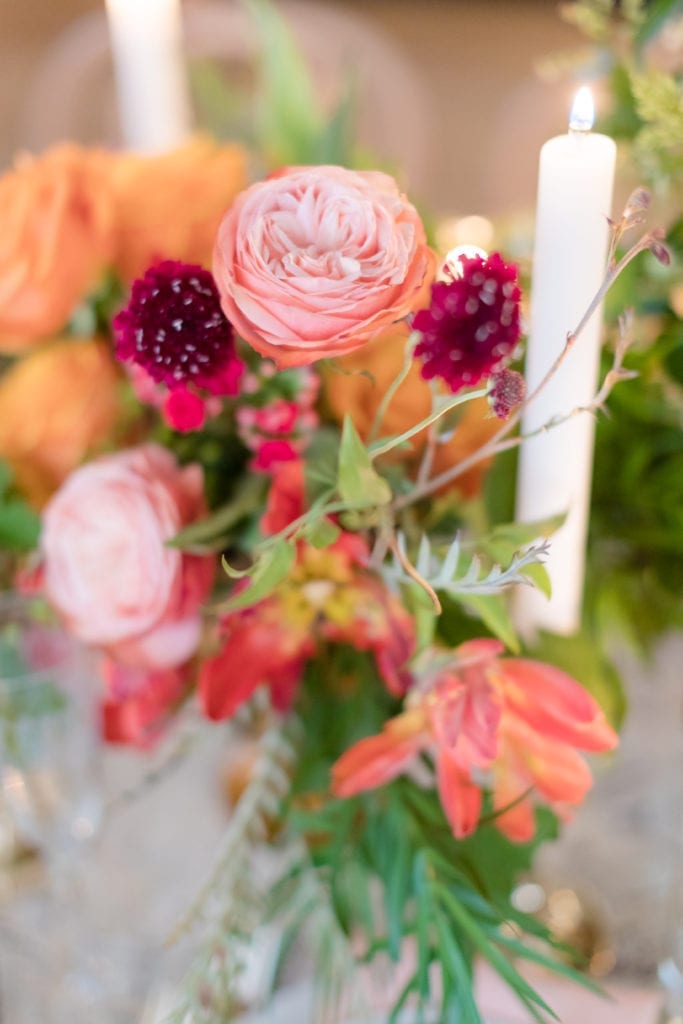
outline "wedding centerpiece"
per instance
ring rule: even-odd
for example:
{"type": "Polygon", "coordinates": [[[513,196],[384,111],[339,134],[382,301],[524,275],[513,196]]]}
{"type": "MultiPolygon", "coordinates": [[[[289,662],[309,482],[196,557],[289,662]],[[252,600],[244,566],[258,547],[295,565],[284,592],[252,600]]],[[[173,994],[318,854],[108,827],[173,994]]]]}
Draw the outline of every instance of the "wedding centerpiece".
{"type": "MultiPolygon", "coordinates": [[[[481,1021],[472,987],[475,957],[487,959],[537,1021],[550,1011],[516,964],[526,961],[584,979],[556,957],[552,935],[509,900],[517,877],[590,789],[592,775],[584,754],[613,750],[617,733],[593,695],[561,668],[526,656],[510,615],[508,593],[516,587],[550,588],[543,564],[558,520],[489,525],[477,496],[490,461],[522,443],[521,418],[550,384],[613,280],[644,249],[668,260],[659,232],[644,233],[617,259],[616,244],[644,220],[648,195],[639,189],[612,225],[608,267],[584,318],[564,326],[566,340],[549,373],[528,392],[517,364],[524,327],[519,269],[501,253],[434,253],[417,210],[389,175],[331,165],[285,167],[248,186],[241,149],[198,139],[163,157],[120,155],[68,146],[20,162],[0,180],[2,219],[0,349],[7,364],[0,385],[0,448],[7,461],[0,499],[0,529],[8,578],[25,591],[42,594],[72,633],[99,653],[102,733],[108,741],[151,748],[190,705],[252,738],[254,753],[211,875],[178,928],[206,927],[207,946],[188,979],[174,1020],[229,1021],[239,1010],[239,980],[251,933],[269,915],[281,920],[284,949],[300,931],[313,932],[322,1010],[337,1019],[372,1008],[394,1022],[403,1007],[413,1006],[421,1019],[481,1021]],[[378,993],[341,983],[352,965],[375,960],[400,964],[396,982],[378,993]],[[264,890],[253,854],[264,843],[282,850],[282,872],[264,890]]],[[[626,316],[611,362],[583,414],[596,413],[620,379],[630,338],[626,316]]],[[[575,409],[535,427],[535,433],[559,427],[575,409]]]]}

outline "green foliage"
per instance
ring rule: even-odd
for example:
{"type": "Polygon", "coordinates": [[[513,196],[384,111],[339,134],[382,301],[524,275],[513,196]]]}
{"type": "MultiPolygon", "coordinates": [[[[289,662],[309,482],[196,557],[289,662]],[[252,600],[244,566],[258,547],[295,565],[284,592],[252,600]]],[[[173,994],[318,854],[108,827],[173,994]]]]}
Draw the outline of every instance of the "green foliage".
{"type": "Polygon", "coordinates": [[[339,451],[338,476],[337,487],[340,496],[349,509],[365,509],[387,504],[391,499],[391,489],[388,484],[373,467],[370,453],[361,440],[351,418],[345,415],[339,451]]]}
{"type": "Polygon", "coordinates": [[[0,460],[0,549],[16,553],[28,552],[36,547],[40,533],[40,519],[37,513],[22,499],[15,494],[12,487],[12,472],[7,464],[0,460]]]}
{"type": "Polygon", "coordinates": [[[330,648],[308,672],[300,708],[306,724],[285,817],[288,829],[305,841],[309,854],[287,874],[286,885],[291,886],[313,867],[339,928],[357,945],[363,939],[362,959],[369,961],[381,953],[398,964],[408,940],[416,943],[416,965],[388,1020],[397,1020],[401,1006],[413,1005],[422,1013],[437,1011],[439,1021],[466,1020],[482,1024],[473,993],[472,972],[475,953],[485,957],[536,1019],[552,1012],[516,970],[514,957],[541,963],[573,979],[584,980],[554,959],[552,939],[540,923],[512,908],[508,897],[518,877],[529,868],[536,846],[556,835],[556,820],[549,811],[539,811],[534,842],[514,845],[496,829],[494,816],[487,812],[475,834],[464,840],[455,840],[435,792],[404,777],[376,791],[347,800],[332,799],[327,791],[330,767],[338,755],[365,734],[376,732],[397,702],[385,694],[380,701],[370,660],[346,648],[330,648]],[[432,990],[434,968],[439,976],[438,993],[432,990]],[[533,946],[525,945],[524,934],[534,938],[533,946]]]}
{"type": "Polygon", "coordinates": [[[282,538],[278,538],[272,545],[262,548],[253,567],[245,570],[235,570],[223,557],[223,566],[227,574],[234,579],[239,579],[249,575],[249,583],[247,587],[230,597],[222,606],[223,612],[235,611],[252,606],[268,597],[289,575],[297,558],[295,545],[282,538]]]}
{"type": "Polygon", "coordinates": [[[666,234],[674,258],[669,270],[640,257],[631,264],[608,293],[606,319],[612,324],[625,308],[632,307],[635,315],[633,337],[653,339],[646,343],[638,341],[625,358],[625,366],[639,374],[638,379],[615,389],[608,402],[608,415],[598,419],[586,591],[586,626],[593,635],[603,635],[616,627],[642,651],[649,651],[654,640],[668,629],[683,627],[683,552],[681,548],[681,443],[683,420],[683,328],[671,305],[671,292],[680,281],[683,252],[680,211],[683,188],[683,77],[657,66],[656,48],[660,34],[683,12],[683,0],[632,0],[611,13],[595,0],[584,0],[572,5],[571,19],[598,18],[588,33],[600,46],[599,63],[608,69],[612,106],[601,127],[619,140],[625,162],[636,163],[644,183],[652,187],[660,207],[668,208],[675,219],[666,234]]]}

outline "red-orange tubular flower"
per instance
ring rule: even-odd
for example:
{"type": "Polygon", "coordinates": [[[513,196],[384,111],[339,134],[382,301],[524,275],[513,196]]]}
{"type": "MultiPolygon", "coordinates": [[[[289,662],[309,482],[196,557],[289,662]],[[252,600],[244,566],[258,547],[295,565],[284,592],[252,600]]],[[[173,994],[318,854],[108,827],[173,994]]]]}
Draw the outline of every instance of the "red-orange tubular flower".
{"type": "Polygon", "coordinates": [[[531,839],[535,831],[534,802],[540,799],[562,815],[582,801],[592,782],[589,768],[578,750],[605,751],[615,747],[618,739],[595,700],[569,675],[547,664],[519,658],[500,658],[504,646],[495,640],[483,639],[463,643],[448,657],[436,657],[406,699],[406,711],[386,723],[381,734],[365,738],[344,753],[333,767],[333,791],[342,798],[382,785],[412,767],[421,753],[429,753],[434,760],[437,787],[444,812],[457,839],[474,832],[480,817],[484,788],[492,788],[496,825],[514,842],[531,839]]]}

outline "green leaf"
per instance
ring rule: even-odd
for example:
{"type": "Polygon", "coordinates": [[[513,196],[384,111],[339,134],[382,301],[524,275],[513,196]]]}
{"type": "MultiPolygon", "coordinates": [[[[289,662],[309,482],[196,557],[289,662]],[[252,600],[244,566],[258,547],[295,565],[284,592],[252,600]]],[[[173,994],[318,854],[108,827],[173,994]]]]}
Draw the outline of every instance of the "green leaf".
{"type": "Polygon", "coordinates": [[[351,166],[353,162],[353,146],[357,100],[357,93],[354,80],[350,80],[346,83],[341,97],[334,111],[322,130],[315,146],[315,162],[323,165],[328,164],[346,166],[351,166]]]}
{"type": "Polygon", "coordinates": [[[459,602],[479,617],[489,631],[504,643],[507,648],[514,653],[519,653],[521,648],[504,598],[499,595],[472,595],[462,596],[454,595],[459,602]]]}
{"type": "Polygon", "coordinates": [[[347,415],[344,420],[339,455],[337,487],[341,498],[351,509],[363,509],[384,505],[391,501],[392,494],[390,486],[376,471],[372,465],[370,454],[360,438],[351,418],[347,415]]]}
{"type": "Polygon", "coordinates": [[[527,547],[542,538],[547,539],[562,525],[566,517],[563,513],[545,519],[530,523],[507,523],[496,526],[487,537],[480,542],[480,546],[499,564],[507,564],[520,549],[527,547]]]}
{"type": "MultiPolygon", "coordinates": [[[[220,607],[222,611],[229,612],[250,607],[268,597],[289,574],[296,560],[296,546],[283,539],[279,539],[260,553],[254,567],[250,570],[251,580],[246,589],[233,596],[220,607]]],[[[227,570],[227,565],[224,558],[223,563],[227,570]]]]}
{"type": "Polygon", "coordinates": [[[547,598],[551,598],[552,587],[551,580],[547,570],[543,564],[539,563],[535,563],[524,567],[521,571],[531,580],[535,587],[539,589],[547,598]]]}
{"type": "Polygon", "coordinates": [[[40,517],[24,502],[20,499],[10,499],[0,505],[0,547],[16,551],[30,551],[36,547],[40,534],[40,517]]]}
{"type": "Polygon", "coordinates": [[[403,933],[403,921],[408,895],[412,868],[411,857],[411,848],[408,837],[401,827],[401,821],[398,828],[393,829],[395,845],[385,880],[384,898],[387,921],[388,952],[394,963],[399,961],[401,950],[401,941],[403,933]]]}
{"type": "Polygon", "coordinates": [[[683,0],[651,0],[648,5],[645,19],[635,37],[635,44],[640,48],[644,47],[665,25],[671,19],[683,12],[683,0]]]}
{"type": "Polygon", "coordinates": [[[255,24],[261,49],[261,92],[257,120],[257,127],[262,150],[272,165],[303,164],[314,162],[316,144],[322,129],[322,118],[318,107],[317,96],[305,61],[285,20],[270,0],[243,0],[255,24]]]}
{"type": "Polygon", "coordinates": [[[416,987],[422,1000],[428,999],[430,990],[429,967],[431,958],[430,951],[431,944],[430,929],[432,914],[432,904],[427,877],[427,865],[424,855],[421,850],[416,856],[413,868],[414,884],[416,899],[416,931],[418,964],[416,974],[416,987]]]}
{"type": "Polygon", "coordinates": [[[434,912],[434,922],[439,940],[439,949],[444,966],[453,979],[462,1011],[462,1024],[482,1024],[482,1020],[477,1007],[473,991],[473,981],[471,972],[453,931],[450,926],[450,920],[436,907],[434,912]]]}
{"type": "Polygon", "coordinates": [[[486,933],[463,907],[448,889],[436,882],[434,888],[444,908],[472,942],[473,944],[524,1004],[539,1024],[546,1024],[536,1007],[538,1007],[555,1020],[560,1020],[552,1009],[526,981],[498,948],[488,937],[486,933]]]}
{"type": "Polygon", "coordinates": [[[2,499],[8,490],[13,478],[12,470],[8,464],[2,460],[0,460],[0,499],[2,499]]]}
{"type": "Polygon", "coordinates": [[[607,997],[605,991],[587,975],[563,963],[556,958],[545,954],[535,946],[530,946],[519,940],[512,937],[498,932],[495,939],[499,945],[510,950],[516,957],[527,960],[562,976],[596,994],[607,997]]]}
{"type": "Polygon", "coordinates": [[[268,487],[265,479],[256,475],[248,475],[241,483],[230,501],[207,518],[193,524],[180,532],[167,542],[167,546],[188,550],[186,549],[213,547],[219,549],[224,547],[226,534],[244,518],[262,506],[268,487]]]}
{"type": "Polygon", "coordinates": [[[307,540],[314,548],[324,549],[332,545],[339,537],[341,532],[339,527],[330,520],[326,518],[322,518],[312,524],[302,532],[307,540]]]}

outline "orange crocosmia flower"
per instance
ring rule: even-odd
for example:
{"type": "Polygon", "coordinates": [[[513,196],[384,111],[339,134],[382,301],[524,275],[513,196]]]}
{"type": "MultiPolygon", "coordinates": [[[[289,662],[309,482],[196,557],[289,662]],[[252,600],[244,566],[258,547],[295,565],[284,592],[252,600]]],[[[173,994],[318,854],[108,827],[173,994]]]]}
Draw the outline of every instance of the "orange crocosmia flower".
{"type": "Polygon", "coordinates": [[[283,710],[292,702],[306,662],[315,655],[322,641],[345,643],[374,655],[380,675],[390,692],[400,696],[408,688],[411,678],[405,666],[414,649],[414,635],[412,619],[395,597],[362,568],[368,552],[362,540],[356,535],[342,534],[335,544],[323,551],[301,543],[298,552],[298,561],[288,580],[279,586],[276,593],[251,608],[225,614],[218,627],[218,652],[204,661],[200,672],[199,691],[205,713],[212,719],[229,718],[259,685],[269,685],[275,706],[283,710]]]}
{"type": "Polygon", "coordinates": [[[38,157],[22,156],[11,170],[0,177],[0,353],[22,352],[63,328],[77,305],[97,282],[99,276],[109,263],[113,248],[113,211],[107,170],[109,157],[102,151],[83,149],[74,145],[60,145],[38,157]]]}
{"type": "Polygon", "coordinates": [[[236,195],[247,186],[247,154],[241,146],[234,144],[220,144],[199,135],[180,148],[164,154],[149,156],[128,153],[118,156],[112,164],[111,172],[116,224],[115,267],[126,281],[138,277],[154,262],[170,259],[210,266],[213,246],[220,221],[236,195]]]}
{"type": "Polygon", "coordinates": [[[407,697],[405,712],[386,723],[382,734],[363,739],[339,758],[333,769],[333,791],[342,798],[381,785],[409,769],[419,754],[426,752],[434,758],[438,791],[444,811],[456,838],[462,838],[475,830],[481,809],[482,792],[473,775],[486,770],[491,779],[497,826],[514,841],[530,840],[535,830],[532,796],[544,801],[560,814],[581,802],[592,782],[588,767],[576,748],[593,751],[613,749],[618,739],[595,701],[573,678],[551,666],[525,659],[499,658],[503,646],[495,640],[475,640],[460,645],[449,660],[438,659],[407,697]]]}
{"type": "Polygon", "coordinates": [[[47,499],[86,456],[105,442],[122,410],[118,374],[107,345],[103,341],[94,340],[60,340],[37,349],[14,363],[0,379],[0,454],[13,468],[19,489],[35,506],[42,506],[47,499]]]}
{"type": "MultiPolygon", "coordinates": [[[[327,372],[324,378],[324,395],[332,415],[341,422],[346,414],[350,415],[362,438],[367,439],[379,405],[389,386],[401,369],[409,329],[404,323],[392,327],[363,348],[339,359],[340,366],[349,373],[327,372]]],[[[487,400],[479,399],[464,405],[457,427],[448,441],[437,446],[433,467],[434,475],[449,468],[484,444],[499,427],[499,422],[491,416],[487,400]]],[[[432,401],[430,386],[421,376],[419,360],[415,360],[406,379],[398,389],[387,410],[382,425],[382,434],[398,435],[429,415],[432,401]]],[[[483,460],[456,480],[453,485],[466,497],[479,492],[483,475],[489,462],[483,460]]],[[[392,458],[417,459],[424,448],[427,435],[425,430],[411,439],[407,448],[394,451],[392,458]]],[[[429,302],[428,293],[423,304],[429,302]]]]}

